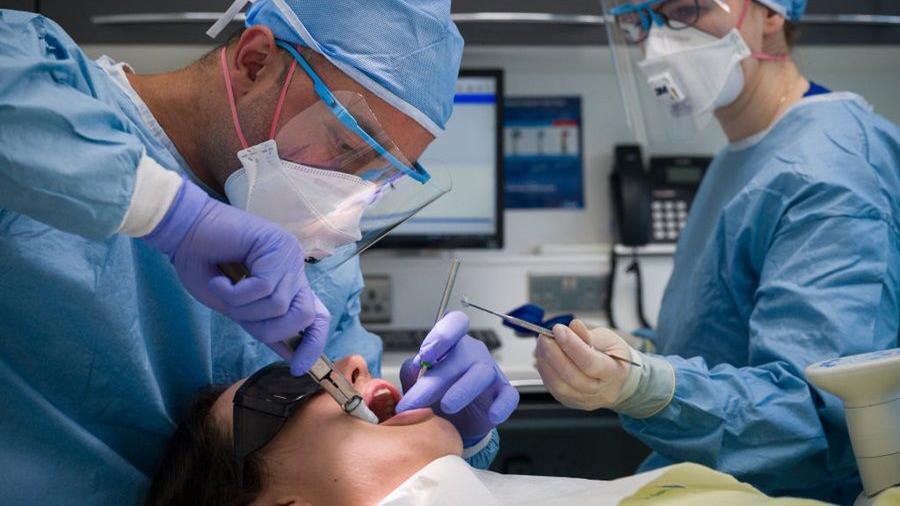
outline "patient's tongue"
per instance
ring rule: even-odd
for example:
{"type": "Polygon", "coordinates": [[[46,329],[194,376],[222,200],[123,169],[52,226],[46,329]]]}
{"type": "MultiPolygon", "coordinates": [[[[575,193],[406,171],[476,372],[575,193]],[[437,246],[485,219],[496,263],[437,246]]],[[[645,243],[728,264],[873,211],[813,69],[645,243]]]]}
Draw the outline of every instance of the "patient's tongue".
{"type": "Polygon", "coordinates": [[[379,419],[380,423],[392,417],[395,413],[395,402],[390,392],[386,389],[374,396],[369,406],[369,407],[379,419]]]}

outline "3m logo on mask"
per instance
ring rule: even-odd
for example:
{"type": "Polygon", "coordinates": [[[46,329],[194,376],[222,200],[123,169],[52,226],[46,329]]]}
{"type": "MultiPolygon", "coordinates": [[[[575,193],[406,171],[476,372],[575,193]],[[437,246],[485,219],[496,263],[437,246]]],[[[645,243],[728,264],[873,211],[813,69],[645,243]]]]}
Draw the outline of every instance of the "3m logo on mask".
{"type": "Polygon", "coordinates": [[[671,104],[677,104],[682,103],[686,98],[679,88],[670,74],[667,72],[649,79],[648,82],[656,98],[664,102],[671,104]]]}

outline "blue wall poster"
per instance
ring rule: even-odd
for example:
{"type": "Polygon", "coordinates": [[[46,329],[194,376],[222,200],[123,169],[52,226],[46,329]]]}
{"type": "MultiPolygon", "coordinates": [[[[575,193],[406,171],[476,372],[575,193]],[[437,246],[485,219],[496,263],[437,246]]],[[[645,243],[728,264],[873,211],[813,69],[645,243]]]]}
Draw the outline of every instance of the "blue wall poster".
{"type": "Polygon", "coordinates": [[[582,143],[581,128],[581,97],[507,97],[505,101],[504,118],[504,137],[505,207],[512,209],[555,208],[584,208],[582,143]]]}

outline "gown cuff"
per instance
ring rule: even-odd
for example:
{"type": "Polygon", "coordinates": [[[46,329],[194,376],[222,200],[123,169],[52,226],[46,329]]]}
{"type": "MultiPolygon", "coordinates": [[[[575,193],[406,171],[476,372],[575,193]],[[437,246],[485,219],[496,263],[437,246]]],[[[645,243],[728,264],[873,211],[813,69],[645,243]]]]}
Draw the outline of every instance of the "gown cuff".
{"type": "Polygon", "coordinates": [[[673,366],[662,358],[632,350],[632,359],[642,364],[642,367],[631,367],[620,397],[611,408],[621,414],[637,419],[650,417],[662,410],[671,402],[675,389],[675,376],[673,366]]]}
{"type": "Polygon", "coordinates": [[[479,469],[488,469],[499,452],[499,433],[495,428],[478,443],[468,448],[464,448],[462,456],[470,466],[479,469]]]}
{"type": "Polygon", "coordinates": [[[132,237],[142,237],[154,230],[166,214],[173,202],[183,182],[180,175],[165,168],[145,153],[141,158],[137,167],[134,189],[129,207],[117,232],[132,237]]]}
{"type": "Polygon", "coordinates": [[[492,431],[487,434],[480,440],[476,443],[471,446],[463,448],[463,452],[462,457],[466,459],[473,456],[478,453],[483,449],[489,444],[493,436],[492,431]]]}

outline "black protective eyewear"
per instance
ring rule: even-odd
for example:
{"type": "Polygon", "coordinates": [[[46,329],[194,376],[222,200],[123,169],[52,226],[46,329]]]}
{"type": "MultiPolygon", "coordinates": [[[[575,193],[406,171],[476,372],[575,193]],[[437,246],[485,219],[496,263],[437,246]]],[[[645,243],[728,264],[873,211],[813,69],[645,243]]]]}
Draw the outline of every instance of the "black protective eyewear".
{"type": "Polygon", "coordinates": [[[243,475],[245,459],[251,454],[263,447],[275,437],[290,417],[307,401],[323,389],[307,374],[298,377],[291,374],[289,365],[284,362],[276,362],[261,369],[248,378],[235,393],[233,404],[233,437],[238,474],[238,484],[243,488],[243,475]]]}

